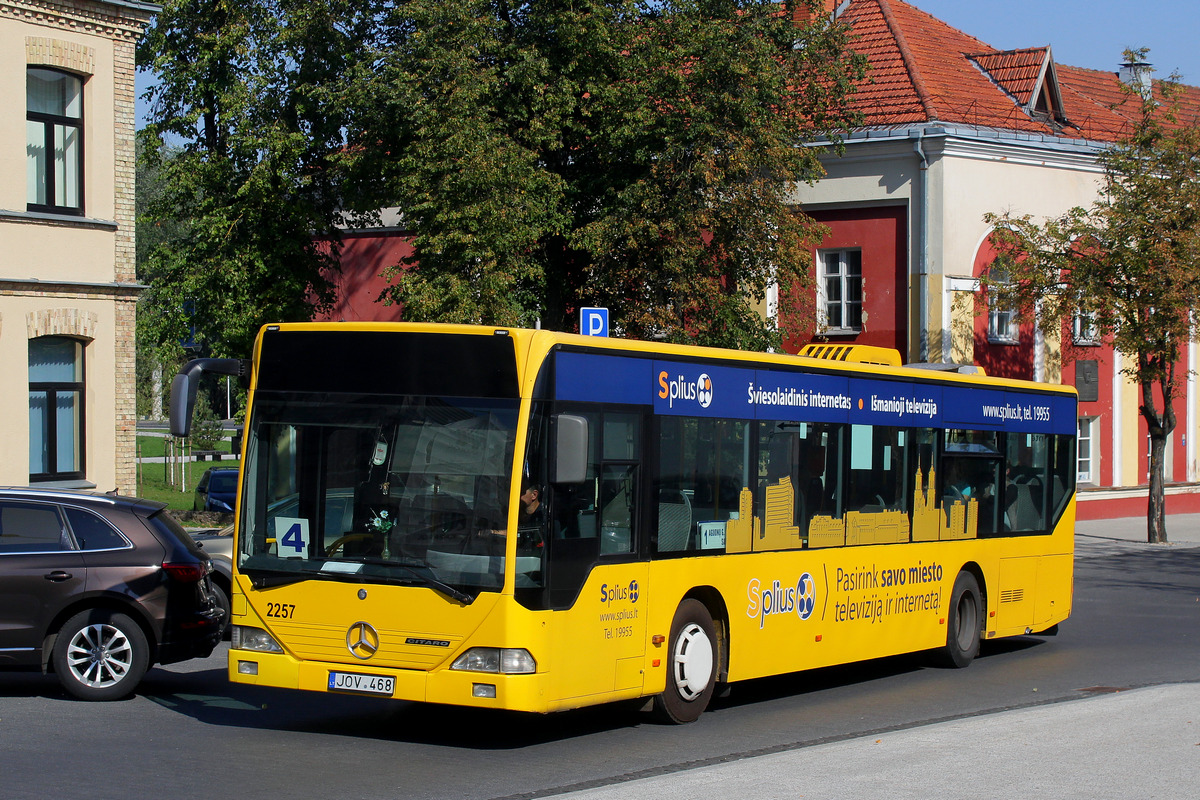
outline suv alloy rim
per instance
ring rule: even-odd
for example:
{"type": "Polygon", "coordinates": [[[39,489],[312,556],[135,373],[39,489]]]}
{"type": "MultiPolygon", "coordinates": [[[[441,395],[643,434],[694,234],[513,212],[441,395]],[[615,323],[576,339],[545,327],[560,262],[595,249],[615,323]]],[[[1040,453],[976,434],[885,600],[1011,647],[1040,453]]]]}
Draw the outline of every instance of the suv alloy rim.
{"type": "Polygon", "coordinates": [[[133,658],[133,648],[123,631],[110,624],[93,624],[80,629],[72,638],[67,649],[68,667],[79,682],[93,688],[106,688],[118,683],[129,673],[133,658]]]}

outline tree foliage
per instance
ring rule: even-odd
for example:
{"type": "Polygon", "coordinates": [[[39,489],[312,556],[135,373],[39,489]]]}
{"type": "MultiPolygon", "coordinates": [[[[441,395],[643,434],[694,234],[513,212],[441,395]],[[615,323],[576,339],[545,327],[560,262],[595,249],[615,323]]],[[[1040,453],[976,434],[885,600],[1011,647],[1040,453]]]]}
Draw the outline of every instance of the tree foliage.
{"type": "Polygon", "coordinates": [[[861,61],[846,52],[846,30],[821,16],[799,28],[778,3],[755,0],[671,0],[643,4],[632,0],[532,0],[528,2],[411,0],[384,13],[353,88],[370,96],[353,126],[360,172],[378,177],[379,201],[399,205],[415,237],[414,269],[398,270],[391,299],[405,304],[405,316],[423,319],[572,328],[580,305],[606,305],[623,335],[762,348],[779,344],[778,333],[757,307],[773,281],[786,293],[808,282],[807,250],[820,229],[787,201],[791,186],[823,175],[815,149],[802,146],[806,137],[831,136],[851,124],[845,100],[862,71],[861,61]]]}
{"type": "MultiPolygon", "coordinates": [[[[845,99],[865,67],[847,51],[847,29],[818,14],[798,27],[789,8],[764,0],[500,0],[368,2],[269,0],[169,0],[139,49],[142,64],[159,75],[147,138],[178,143],[180,152],[160,164],[170,188],[148,211],[149,219],[184,219],[187,235],[152,252],[146,268],[155,337],[178,342],[191,320],[214,354],[244,354],[259,323],[302,318],[331,298],[325,279],[337,265],[339,233],[346,216],[395,206],[415,238],[414,264],[398,265],[388,300],[405,304],[405,318],[571,328],[579,305],[608,305],[616,328],[628,336],[685,339],[761,348],[779,344],[778,330],[756,310],[773,281],[786,294],[809,280],[806,247],[820,229],[787,201],[791,185],[822,176],[816,152],[804,140],[831,136],[852,124],[845,99]]],[[[794,9],[813,12],[817,0],[799,0],[794,9]]]]}
{"type": "MultiPolygon", "coordinates": [[[[1191,108],[1191,118],[1181,119],[1180,88],[1174,76],[1151,98],[1129,89],[1126,104],[1135,108],[1127,135],[1099,157],[1105,171],[1099,199],[1089,208],[1074,208],[1058,218],[1037,221],[1027,215],[991,214],[985,219],[996,226],[1001,257],[991,267],[1006,272],[1006,282],[992,282],[986,289],[997,303],[1019,305],[1027,317],[1036,307],[1038,323],[1048,336],[1057,337],[1077,315],[1090,320],[1125,358],[1122,371],[1140,386],[1140,413],[1146,421],[1151,442],[1151,468],[1148,539],[1153,542],[1165,541],[1164,471],[1166,439],[1176,426],[1174,407],[1186,369],[1180,365],[1188,343],[1195,335],[1195,314],[1200,308],[1200,130],[1191,108]]],[[[1144,50],[1126,56],[1145,56],[1144,50]]]]}
{"type": "Polygon", "coordinates": [[[183,231],[148,254],[142,277],[149,285],[142,319],[158,342],[185,341],[193,327],[203,348],[214,355],[248,355],[256,331],[263,322],[305,319],[332,299],[325,271],[336,268],[336,226],[340,220],[336,162],[343,145],[341,121],[324,95],[352,61],[363,21],[349,2],[278,0],[180,0],[166,3],[139,46],[139,63],[159,77],[148,93],[152,120],[143,133],[143,153],[160,173],[164,190],[143,211],[149,225],[176,220],[183,231]],[[317,245],[322,235],[335,243],[333,248],[317,245]]]}

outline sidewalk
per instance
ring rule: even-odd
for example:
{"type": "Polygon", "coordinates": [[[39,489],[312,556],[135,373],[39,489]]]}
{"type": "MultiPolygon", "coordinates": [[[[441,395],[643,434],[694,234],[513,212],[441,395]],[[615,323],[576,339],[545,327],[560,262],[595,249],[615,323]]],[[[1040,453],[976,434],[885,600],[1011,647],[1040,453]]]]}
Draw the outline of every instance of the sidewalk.
{"type": "Polygon", "coordinates": [[[1200,685],[1181,684],[1146,688],[953,721],[755,757],[559,795],[563,800],[686,800],[728,798],[751,800],[873,800],[880,797],[889,800],[998,800],[1036,798],[1095,800],[1099,798],[1195,798],[1200,780],[1200,685]]]}
{"type": "Polygon", "coordinates": [[[1164,544],[1151,544],[1147,542],[1147,521],[1144,516],[1140,517],[1081,521],[1076,523],[1076,557],[1086,557],[1149,548],[1200,547],[1200,514],[1176,514],[1166,516],[1166,531],[1168,542],[1164,544]]]}
{"type": "MultiPolygon", "coordinates": [[[[1144,688],[974,717],[730,761],[556,795],[563,800],[708,800],[712,798],[742,798],[746,800],[876,800],[1025,800],[1031,798],[1095,800],[1099,798],[1195,798],[1200,784],[1200,684],[1178,684],[1144,688]]],[[[1089,558],[1147,549],[1200,547],[1200,513],[1167,516],[1168,545],[1148,544],[1145,517],[1079,522],[1076,527],[1076,557],[1089,558]]]]}

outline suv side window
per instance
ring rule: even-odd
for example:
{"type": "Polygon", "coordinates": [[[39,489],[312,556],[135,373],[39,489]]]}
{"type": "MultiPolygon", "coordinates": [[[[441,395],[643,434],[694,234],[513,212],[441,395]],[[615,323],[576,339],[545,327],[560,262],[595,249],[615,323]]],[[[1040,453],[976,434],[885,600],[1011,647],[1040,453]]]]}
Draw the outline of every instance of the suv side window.
{"type": "Polygon", "coordinates": [[[127,540],[106,521],[93,513],[80,509],[67,507],[65,512],[72,531],[81,550],[90,551],[120,549],[128,546],[127,540]]]}
{"type": "Polygon", "coordinates": [[[30,553],[74,550],[63,526],[61,518],[55,506],[29,503],[8,502],[0,504],[0,553],[30,553]]]}

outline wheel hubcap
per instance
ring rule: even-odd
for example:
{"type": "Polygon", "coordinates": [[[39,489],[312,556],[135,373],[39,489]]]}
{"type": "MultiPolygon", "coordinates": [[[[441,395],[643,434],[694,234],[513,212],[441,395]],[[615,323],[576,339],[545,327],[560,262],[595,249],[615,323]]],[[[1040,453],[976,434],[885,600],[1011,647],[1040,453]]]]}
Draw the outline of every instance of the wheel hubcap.
{"type": "Polygon", "coordinates": [[[701,695],[708,687],[711,678],[714,662],[714,653],[712,643],[701,627],[694,623],[690,623],[679,633],[673,653],[674,667],[673,674],[676,687],[680,696],[684,699],[690,701],[701,695]]]}
{"type": "Polygon", "coordinates": [[[115,685],[127,675],[132,665],[133,657],[132,645],[120,629],[108,624],[94,624],[79,630],[72,638],[67,649],[67,662],[72,675],[82,684],[95,688],[103,688],[115,685]]]}

